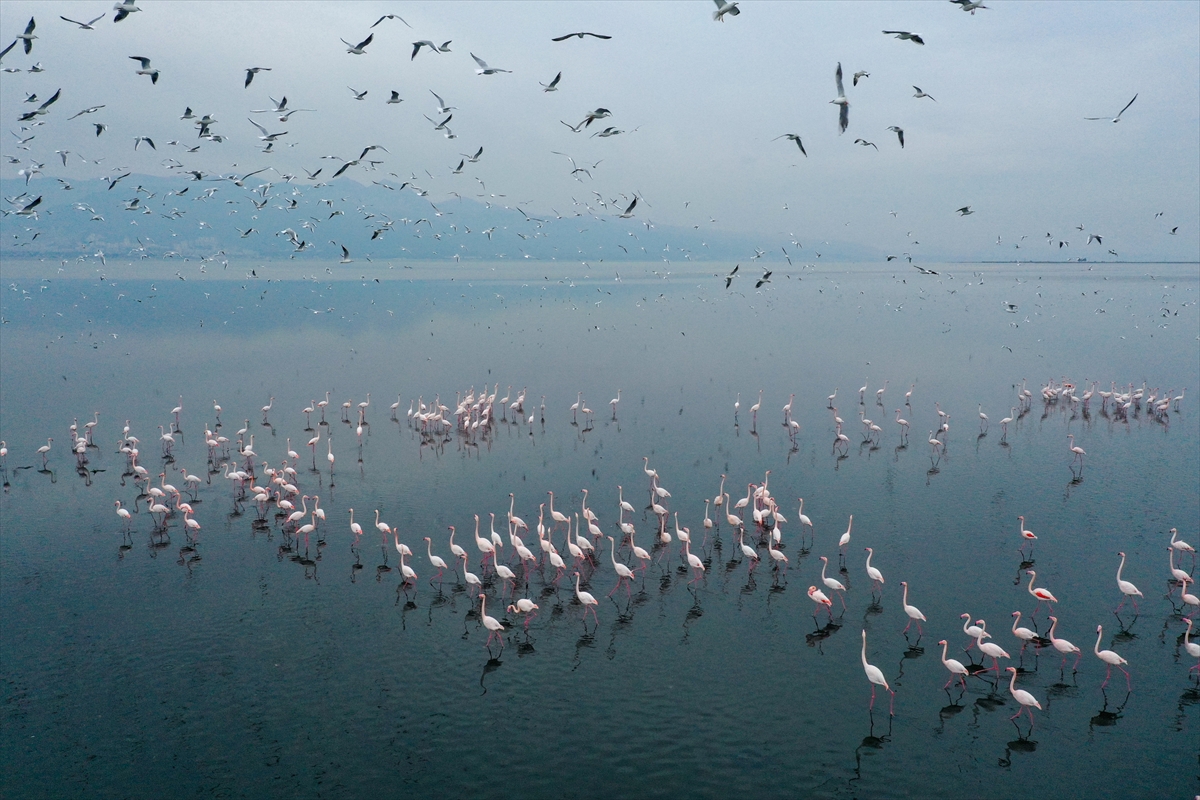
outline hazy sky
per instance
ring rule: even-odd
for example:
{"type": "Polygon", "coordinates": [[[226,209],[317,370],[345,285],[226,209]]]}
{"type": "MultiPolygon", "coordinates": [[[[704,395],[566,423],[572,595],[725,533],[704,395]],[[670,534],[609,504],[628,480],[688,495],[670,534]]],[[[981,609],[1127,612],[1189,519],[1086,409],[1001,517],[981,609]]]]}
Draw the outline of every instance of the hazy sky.
{"type": "Polygon", "coordinates": [[[46,165],[31,187],[49,209],[70,205],[53,178],[87,181],[119,170],[167,176],[166,158],[208,173],[244,172],[270,165],[287,174],[339,165],[320,156],[356,157],[367,144],[386,146],[379,171],[352,168],[345,176],[361,181],[416,172],[435,202],[450,195],[500,194],[538,213],[573,211],[572,199],[640,194],[635,220],[762,236],[764,247],[835,240],[906,251],[912,241],[965,258],[1063,257],[1044,246],[1046,232],[1071,242],[1070,255],[1100,258],[1110,246],[1128,259],[1196,259],[1200,250],[1200,3],[993,2],[972,16],[949,3],[741,3],[741,14],[716,24],[706,0],[664,3],[140,2],[141,11],[114,25],[111,2],[4,2],[0,8],[4,45],[37,17],[33,54],[26,56],[19,45],[2,60],[5,69],[42,64],[44,72],[0,73],[0,101],[7,128],[2,147],[8,180],[32,159],[46,165]],[[225,143],[198,142],[193,122],[178,119],[187,107],[215,116],[225,143]],[[849,130],[839,136],[833,71],[840,60],[851,105],[849,130]],[[35,129],[22,133],[19,115],[61,86],[62,97],[35,129]],[[422,116],[436,117],[432,89],[455,109],[449,141],[422,116]],[[281,123],[271,114],[248,114],[285,95],[291,108],[313,109],[281,123]],[[282,136],[275,153],[263,154],[249,116],[282,136]],[[450,53],[409,54],[417,39],[452,40],[450,53]],[[599,106],[613,114],[577,135],[566,128],[599,106]],[[162,75],[154,86],[129,56],[149,56],[162,75]],[[471,52],[512,74],[477,76],[471,52]],[[613,37],[552,42],[551,37],[584,29],[613,37]],[[1137,93],[1138,99],[1118,124],[1082,119],[1118,112],[1137,93]],[[484,146],[484,156],[458,175],[450,174],[462,156],[484,146]],[[917,32],[925,46],[882,35],[883,28],[917,32]],[[576,180],[557,150],[570,155],[593,176],[576,180]],[[357,43],[375,32],[365,55],[350,55],[339,39],[357,43]],[[86,21],[105,11],[94,31],[81,30],[58,16],[86,21]],[[784,132],[802,136],[807,158],[788,140],[771,141],[784,132]],[[152,136],[159,150],[133,149],[134,136],[152,136]],[[246,66],[271,67],[243,89],[246,66]],[[608,139],[589,135],[609,124],[625,132],[608,139]],[[74,112],[102,103],[106,109],[68,121],[74,112]],[[1104,245],[1084,246],[1089,231],[1104,235],[1104,245]],[[559,92],[541,90],[561,70],[559,92]],[[977,213],[961,219],[953,211],[967,204],[977,213]],[[905,129],[903,151],[889,125],[905,129]],[[191,155],[168,140],[202,147],[191,155]],[[937,99],[914,99],[913,84],[937,99]],[[54,151],[72,151],[65,168],[54,151]],[[405,102],[385,104],[394,89],[405,102]],[[356,102],[348,86],[369,94],[356,102]],[[92,122],[109,126],[97,139],[92,122]],[[871,76],[850,86],[859,69],[871,76]],[[16,142],[36,133],[23,151],[16,142]]]}

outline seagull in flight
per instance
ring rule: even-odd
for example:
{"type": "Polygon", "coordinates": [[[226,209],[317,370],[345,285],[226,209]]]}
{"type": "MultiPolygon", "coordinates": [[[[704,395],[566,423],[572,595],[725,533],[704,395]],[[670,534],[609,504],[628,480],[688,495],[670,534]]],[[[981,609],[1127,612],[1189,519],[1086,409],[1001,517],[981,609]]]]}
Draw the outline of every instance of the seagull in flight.
{"type": "Polygon", "coordinates": [[[359,101],[364,100],[366,95],[368,94],[369,90],[360,91],[348,86],[347,88],[354,94],[354,99],[359,100],[359,101]]]}
{"type": "Polygon", "coordinates": [[[489,67],[487,63],[471,52],[471,56],[475,62],[479,65],[479,69],[475,70],[477,75],[492,75],[500,73],[511,73],[511,70],[489,67]]]}
{"type": "Polygon", "coordinates": [[[895,34],[895,38],[902,40],[910,40],[919,45],[924,45],[923,39],[917,34],[905,31],[897,31],[885,30],[881,33],[888,34],[895,34]]]}
{"type": "Polygon", "coordinates": [[[398,15],[392,14],[388,14],[382,16],[374,23],[369,27],[373,28],[375,27],[385,20],[391,19],[395,19],[399,20],[409,27],[413,27],[408,22],[398,15]]]}
{"type": "Polygon", "coordinates": [[[1102,244],[1102,236],[1095,234],[1088,234],[1088,239],[1086,244],[1090,245],[1094,240],[1098,243],[1102,244]]]}
{"type": "Polygon", "coordinates": [[[917,86],[913,86],[916,92],[914,95],[915,98],[923,98],[927,97],[935,102],[937,102],[935,98],[925,92],[917,86]]]}
{"type": "MultiPolygon", "coordinates": [[[[1111,121],[1115,123],[1119,122],[1122,114],[1130,107],[1137,98],[1139,94],[1135,94],[1134,96],[1111,121]]],[[[1106,117],[1092,117],[1083,119],[1092,121],[1109,119],[1106,117]]]]}
{"type": "Polygon", "coordinates": [[[118,3],[113,6],[115,13],[113,21],[117,23],[127,18],[131,14],[142,10],[135,5],[135,0],[123,0],[123,2],[118,3]]]}
{"type": "Polygon", "coordinates": [[[835,77],[837,92],[837,98],[829,102],[840,106],[839,113],[839,125],[840,133],[844,133],[848,126],[848,114],[849,102],[845,95],[843,85],[843,76],[841,64],[838,62],[835,77]]]}
{"type": "Polygon", "coordinates": [[[725,277],[726,283],[725,289],[729,289],[733,279],[737,273],[740,267],[740,264],[737,264],[731,272],[725,277]]]}
{"type": "Polygon", "coordinates": [[[395,90],[391,90],[391,94],[390,98],[386,102],[389,104],[397,104],[404,101],[399,97],[399,93],[395,90]]]}
{"type": "Polygon", "coordinates": [[[473,156],[466,154],[461,154],[466,158],[469,163],[477,163],[482,155],[484,149],[481,145],[473,156]]]}
{"type": "Polygon", "coordinates": [[[61,16],[59,18],[77,25],[81,30],[95,30],[94,24],[105,17],[104,13],[88,22],[81,22],[61,16]]]}
{"type": "Polygon", "coordinates": [[[853,76],[852,85],[856,86],[860,79],[870,77],[869,72],[865,71],[856,71],[853,76]]]}
{"type": "Polygon", "coordinates": [[[430,89],[432,95],[434,96],[438,103],[438,107],[435,112],[440,115],[448,113],[453,110],[456,110],[456,107],[451,107],[446,105],[441,97],[430,89]]]}
{"type": "Polygon", "coordinates": [[[287,134],[287,131],[269,134],[265,128],[247,117],[249,122],[261,132],[260,140],[266,142],[273,142],[282,136],[287,134]]]}
{"type": "Polygon", "coordinates": [[[723,22],[726,15],[735,16],[740,15],[740,10],[737,2],[728,2],[725,0],[714,0],[717,10],[713,12],[713,17],[714,21],[723,22]]]}
{"type": "Polygon", "coordinates": [[[854,143],[864,146],[870,146],[874,147],[878,151],[879,147],[874,143],[861,138],[857,138],[859,139],[855,139],[854,143]]]}
{"type": "Polygon", "coordinates": [[[347,53],[358,55],[365,54],[365,49],[373,40],[373,33],[357,45],[353,45],[345,40],[341,39],[342,42],[348,46],[347,53]]]}
{"type": "Polygon", "coordinates": [[[628,206],[622,214],[618,215],[619,218],[626,219],[633,217],[633,211],[637,204],[638,198],[635,196],[632,202],[628,206]]]}
{"type": "Polygon", "coordinates": [[[904,149],[904,130],[897,126],[889,126],[887,130],[891,131],[897,134],[901,148],[904,149]]]}
{"type": "Polygon", "coordinates": [[[949,1],[959,6],[964,11],[968,11],[973,15],[977,9],[985,9],[989,8],[977,0],[951,0],[949,1]]]}
{"type": "Polygon", "coordinates": [[[801,153],[807,157],[807,154],[802,143],[799,135],[791,133],[787,133],[774,138],[773,141],[783,138],[785,138],[796,143],[801,153]]]}
{"type": "Polygon", "coordinates": [[[551,41],[556,42],[560,42],[575,37],[582,39],[586,36],[590,36],[598,39],[605,40],[611,39],[611,36],[584,31],[580,32],[575,32],[552,38],[551,41]]]}
{"type": "Polygon", "coordinates": [[[246,69],[246,75],[244,84],[244,88],[248,88],[254,77],[254,75],[261,71],[271,71],[271,68],[253,67],[246,69]]]}
{"type": "Polygon", "coordinates": [[[129,58],[140,62],[141,68],[135,72],[139,75],[146,75],[151,78],[152,84],[156,84],[160,74],[159,70],[151,67],[151,60],[145,57],[131,56],[129,58]]]}
{"type": "Polygon", "coordinates": [[[422,47],[427,47],[432,51],[438,53],[446,53],[451,52],[449,46],[452,40],[447,40],[440,46],[429,40],[421,40],[413,43],[413,50],[410,57],[410,61],[414,59],[422,47]]]}
{"type": "Polygon", "coordinates": [[[956,212],[961,216],[966,216],[975,213],[969,205],[956,210],[956,212]]]}
{"type": "Polygon", "coordinates": [[[755,286],[756,290],[766,283],[770,282],[770,278],[772,274],[773,274],[771,270],[765,270],[763,276],[756,282],[755,286]]]}
{"type": "Polygon", "coordinates": [[[23,33],[17,35],[16,40],[23,42],[24,52],[30,54],[32,47],[32,40],[38,38],[33,32],[36,26],[35,18],[31,17],[23,33]]]}
{"type": "Polygon", "coordinates": [[[549,84],[539,82],[543,87],[543,92],[550,92],[557,91],[559,80],[560,82],[563,72],[559,71],[549,84]]]}
{"type": "Polygon", "coordinates": [[[49,106],[56,102],[59,98],[61,94],[61,89],[58,89],[50,98],[41,104],[38,108],[21,115],[18,121],[27,121],[46,114],[49,106]]]}

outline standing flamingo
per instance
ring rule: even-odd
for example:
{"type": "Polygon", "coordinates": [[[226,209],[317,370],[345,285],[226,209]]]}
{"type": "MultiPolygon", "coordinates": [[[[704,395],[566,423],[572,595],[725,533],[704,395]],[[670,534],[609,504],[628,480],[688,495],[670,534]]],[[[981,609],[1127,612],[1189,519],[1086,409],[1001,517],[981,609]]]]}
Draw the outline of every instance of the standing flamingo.
{"type": "MultiPolygon", "coordinates": [[[[1030,543],[1038,538],[1032,531],[1025,529],[1024,524],[1025,517],[1019,515],[1019,534],[1024,540],[1030,543]]],[[[1027,558],[1032,558],[1032,543],[1030,546],[1030,554],[1027,558]]],[[[1021,550],[1022,554],[1025,546],[1023,542],[1021,550]]]]}
{"type": "Polygon", "coordinates": [[[1073,434],[1068,434],[1069,445],[1069,449],[1074,455],[1072,465],[1077,459],[1082,469],[1083,463],[1083,457],[1087,454],[1084,450],[1074,444],[1074,439],[1073,434]]]}
{"type": "Polygon", "coordinates": [[[584,606],[584,620],[586,620],[586,615],[590,609],[594,619],[598,623],[598,619],[596,616],[595,608],[599,602],[588,592],[580,590],[580,574],[577,570],[574,574],[576,584],[575,589],[576,597],[579,603],[584,606]]]}
{"type": "Polygon", "coordinates": [[[947,689],[956,676],[962,681],[963,688],[966,689],[965,676],[970,674],[968,669],[960,662],[954,659],[947,659],[947,649],[948,645],[947,640],[941,640],[937,643],[943,646],[942,662],[950,673],[950,677],[943,688],[947,689]]]}
{"type": "Polygon", "coordinates": [[[1197,664],[1189,668],[1189,673],[1193,670],[1200,670],[1200,644],[1195,643],[1190,641],[1190,635],[1193,628],[1193,622],[1190,618],[1185,620],[1187,625],[1187,630],[1185,631],[1184,638],[1185,649],[1191,657],[1198,659],[1197,664]]]}
{"type": "MultiPolygon", "coordinates": [[[[982,636],[978,640],[978,646],[980,650],[985,656],[993,658],[994,666],[998,675],[999,671],[998,664],[998,659],[1002,657],[1007,659],[1011,656],[998,645],[992,642],[984,642],[982,636]]],[[[981,629],[986,631],[986,622],[978,619],[977,624],[981,626],[981,629]]]]}
{"type": "Polygon", "coordinates": [[[1081,650],[1068,640],[1057,638],[1055,634],[1056,627],[1058,620],[1056,616],[1049,616],[1052,623],[1049,633],[1049,637],[1052,644],[1056,650],[1063,654],[1063,659],[1060,665],[1060,672],[1065,665],[1065,658],[1071,653],[1075,653],[1077,657],[1073,667],[1073,673],[1077,671],[1077,667],[1081,656],[1081,650]]]}
{"type": "Polygon", "coordinates": [[[822,555],[820,559],[823,563],[821,577],[823,584],[830,590],[834,591],[841,602],[845,611],[846,607],[843,596],[846,591],[846,587],[842,583],[835,579],[826,576],[826,570],[828,563],[828,558],[822,555]]]}
{"type": "Polygon", "coordinates": [[[1030,580],[1026,590],[1039,601],[1038,605],[1035,609],[1034,615],[1040,607],[1041,602],[1045,602],[1048,606],[1052,603],[1058,603],[1057,599],[1047,590],[1043,588],[1034,588],[1033,584],[1036,577],[1036,572],[1032,570],[1026,570],[1026,573],[1030,576],[1030,580]]]}
{"type": "MultiPolygon", "coordinates": [[[[615,559],[615,550],[616,546],[614,538],[608,535],[611,545],[610,555],[614,569],[618,575],[618,582],[610,592],[609,597],[619,588],[623,580],[629,580],[631,584],[634,577],[633,571],[626,565],[620,562],[615,559]]],[[[630,590],[628,584],[627,586],[627,594],[630,590]]]]}
{"type": "Polygon", "coordinates": [[[1028,711],[1031,723],[1031,730],[1033,723],[1032,707],[1036,707],[1042,711],[1042,706],[1031,693],[1025,690],[1015,688],[1015,681],[1017,674],[1017,668],[1013,667],[1005,668],[1012,673],[1010,684],[1010,692],[1020,705],[1018,711],[1009,719],[1015,719],[1020,716],[1023,711],[1028,711]]]}
{"type": "Polygon", "coordinates": [[[924,636],[919,622],[928,620],[917,607],[908,604],[907,598],[908,590],[908,586],[907,582],[902,582],[903,592],[903,596],[902,603],[904,611],[909,618],[909,621],[902,633],[906,633],[913,622],[917,622],[919,636],[924,636]]]}
{"type": "Polygon", "coordinates": [[[690,540],[684,540],[684,546],[685,554],[690,568],[696,571],[695,576],[691,582],[697,581],[703,576],[705,569],[703,563],[699,557],[690,553],[690,540]]]}
{"type": "Polygon", "coordinates": [[[1127,670],[1126,671],[1122,665],[1128,664],[1127,660],[1117,654],[1111,650],[1100,650],[1099,646],[1102,636],[1102,625],[1097,625],[1097,640],[1094,646],[1094,654],[1107,664],[1106,678],[1102,685],[1102,689],[1106,687],[1111,675],[1111,670],[1112,666],[1117,666],[1125,675],[1127,679],[1127,687],[1131,692],[1130,676],[1127,670]]]}
{"type": "Polygon", "coordinates": [[[1135,615],[1138,612],[1135,596],[1143,596],[1142,592],[1132,583],[1122,579],[1121,574],[1126,558],[1126,554],[1120,551],[1121,562],[1117,571],[1117,584],[1119,589],[1124,596],[1116,611],[1123,607],[1125,600],[1127,599],[1133,604],[1135,611],[1135,615]]]}
{"type": "Polygon", "coordinates": [[[501,623],[496,619],[486,614],[485,610],[486,598],[486,594],[480,593],[481,607],[480,612],[483,624],[489,631],[489,637],[484,647],[489,647],[493,638],[499,640],[502,651],[504,644],[504,638],[501,634],[505,629],[501,623]]]}
{"type": "Polygon", "coordinates": [[[853,521],[853,514],[850,514],[847,530],[840,538],[838,545],[840,552],[840,561],[844,564],[845,556],[845,549],[848,545],[850,541],[853,521]]]}
{"type": "Polygon", "coordinates": [[[432,566],[438,568],[439,572],[430,579],[431,586],[434,579],[440,579],[448,565],[441,557],[432,554],[431,547],[431,537],[423,537],[427,543],[427,552],[429,560],[432,566]]]}
{"type": "Polygon", "coordinates": [[[751,406],[750,410],[752,414],[752,426],[756,423],[756,419],[757,411],[761,408],[761,404],[763,391],[764,390],[760,389],[758,402],[751,406]]]}
{"type": "Polygon", "coordinates": [[[120,500],[116,500],[114,504],[116,508],[116,513],[123,521],[125,529],[128,529],[131,523],[131,512],[127,509],[123,508],[120,500]]]}
{"type": "Polygon", "coordinates": [[[872,693],[869,710],[873,710],[873,705],[875,700],[876,686],[881,686],[887,690],[891,694],[890,715],[894,716],[894,698],[895,692],[891,690],[881,670],[867,662],[866,651],[866,632],[864,628],[862,632],[862,646],[861,657],[862,663],[866,676],[872,685],[872,693]]]}
{"type": "Polygon", "coordinates": [[[534,616],[533,612],[539,609],[538,605],[528,598],[522,598],[517,600],[515,604],[509,605],[506,609],[508,613],[518,613],[526,615],[524,625],[526,632],[530,622],[534,616]]]}
{"type": "Polygon", "coordinates": [[[808,597],[814,601],[817,605],[816,609],[813,614],[815,622],[817,614],[821,606],[825,607],[831,621],[832,621],[831,602],[828,596],[814,586],[810,586],[807,591],[808,597]]]}
{"type": "Polygon", "coordinates": [[[867,547],[863,549],[868,553],[866,560],[866,571],[873,583],[873,590],[876,583],[881,591],[885,582],[881,572],[870,564],[873,553],[873,548],[867,547]]]}
{"type": "Polygon", "coordinates": [[[1018,626],[1021,616],[1021,611],[1014,611],[1012,615],[1014,619],[1012,629],[1014,635],[1023,641],[1021,653],[1030,642],[1034,642],[1037,648],[1039,638],[1036,632],[1028,628],[1018,626]]]}

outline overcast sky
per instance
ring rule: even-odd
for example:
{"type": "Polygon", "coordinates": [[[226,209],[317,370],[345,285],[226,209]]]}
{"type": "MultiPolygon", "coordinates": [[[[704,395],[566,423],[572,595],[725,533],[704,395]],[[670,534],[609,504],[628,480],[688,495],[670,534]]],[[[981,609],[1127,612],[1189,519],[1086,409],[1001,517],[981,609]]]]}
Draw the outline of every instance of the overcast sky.
{"type": "Polygon", "coordinates": [[[760,235],[766,248],[795,238],[811,248],[824,239],[866,243],[891,251],[910,249],[912,241],[966,258],[1046,258],[1045,234],[1071,241],[1071,255],[1098,259],[1111,247],[1128,259],[1196,259],[1200,248],[1200,3],[992,2],[972,16],[949,3],[741,3],[741,15],[714,23],[712,2],[631,3],[175,2],[139,0],[141,11],[114,25],[110,2],[4,2],[0,8],[4,45],[35,15],[38,36],[28,57],[19,43],[2,61],[6,71],[41,63],[44,72],[0,73],[0,104],[6,124],[4,178],[12,180],[31,159],[46,164],[30,191],[46,195],[46,207],[70,206],[54,177],[86,182],[118,170],[167,176],[168,157],[206,173],[244,172],[270,165],[287,174],[339,165],[320,156],[355,158],[366,145],[385,145],[377,172],[352,167],[345,175],[365,183],[388,172],[420,175],[431,199],[478,194],[501,194],[540,213],[573,211],[572,198],[642,196],[637,220],[760,235]],[[215,116],[223,144],[197,140],[193,123],[178,118],[188,108],[215,116]],[[833,70],[842,62],[850,106],[848,132],[838,133],[833,70]],[[33,130],[22,132],[17,116],[60,88],[63,95],[33,130]],[[450,141],[422,116],[437,117],[431,89],[455,108],[450,141]],[[290,108],[305,108],[283,124],[273,115],[248,113],[286,95],[290,108]],[[272,132],[287,130],[272,154],[262,154],[251,116],[272,132]],[[452,40],[450,53],[410,53],[417,39],[452,40]],[[567,129],[599,106],[613,113],[578,135],[567,129]],[[147,56],[162,73],[154,86],[129,56],[147,56]],[[469,52],[512,74],[477,76],[469,52]],[[550,40],[573,30],[611,34],[612,40],[550,40]],[[484,156],[458,175],[450,174],[462,156],[484,146],[484,156]],[[349,55],[339,38],[354,43],[375,34],[364,55],[349,55]],[[882,29],[918,32],[925,46],[883,35],[882,29]],[[1117,124],[1083,117],[1114,115],[1137,93],[1138,99],[1117,124]],[[569,154],[593,176],[571,177],[571,164],[552,150],[569,154]],[[86,22],[104,12],[94,31],[81,30],[58,15],[86,22]],[[801,135],[808,157],[788,140],[771,141],[784,132],[801,135]],[[246,67],[271,67],[243,89],[246,67]],[[159,149],[133,148],[134,136],[151,136],[159,149]],[[589,135],[610,125],[624,132],[608,139],[589,135]],[[105,109],[67,121],[73,113],[100,103],[105,109]],[[1083,244],[1090,231],[1104,236],[1103,247],[1083,244]],[[861,69],[871,74],[853,88],[850,75],[861,69]],[[541,90],[561,70],[558,92],[541,90]],[[914,99],[913,84],[937,99],[914,99]],[[905,129],[902,151],[890,125],[905,129]],[[968,204],[976,213],[960,218],[954,210],[968,204]],[[54,151],[72,151],[65,168],[54,151]],[[394,89],[405,102],[385,104],[394,89]],[[348,86],[369,94],[356,102],[348,86]],[[92,123],[109,126],[98,139],[92,123]]]}

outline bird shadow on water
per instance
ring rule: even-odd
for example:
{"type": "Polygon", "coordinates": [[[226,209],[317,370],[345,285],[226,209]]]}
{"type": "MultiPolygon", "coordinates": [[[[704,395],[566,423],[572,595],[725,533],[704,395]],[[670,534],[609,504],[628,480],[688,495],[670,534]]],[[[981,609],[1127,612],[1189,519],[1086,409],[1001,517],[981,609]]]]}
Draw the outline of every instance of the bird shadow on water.
{"type": "Polygon", "coordinates": [[[872,710],[869,714],[869,729],[867,734],[855,749],[855,766],[854,770],[855,777],[851,778],[848,783],[861,780],[862,759],[865,754],[869,757],[873,751],[882,750],[885,744],[891,742],[893,717],[888,714],[887,721],[887,732],[877,736],[875,729],[875,722],[872,710]]]}
{"type": "Polygon", "coordinates": [[[1012,763],[1012,755],[1015,753],[1032,753],[1036,751],[1038,742],[1029,738],[1032,732],[1032,723],[1030,726],[1030,730],[1023,735],[1016,719],[1011,722],[1017,730],[1018,738],[1014,740],[1010,741],[1006,744],[1004,753],[998,760],[998,765],[1005,768],[1011,767],[1012,763]]]}
{"type": "Polygon", "coordinates": [[[1112,710],[1109,709],[1109,701],[1106,690],[1102,688],[1103,703],[1102,707],[1089,721],[1089,731],[1094,732],[1095,727],[1110,727],[1115,726],[1117,722],[1123,716],[1123,711],[1131,696],[1131,692],[1127,692],[1125,698],[1112,710]]]}
{"type": "Polygon", "coordinates": [[[499,669],[503,663],[498,657],[493,655],[489,647],[488,650],[489,659],[485,662],[480,679],[480,685],[482,689],[481,696],[487,694],[488,688],[486,684],[486,680],[489,674],[499,669]]]}

